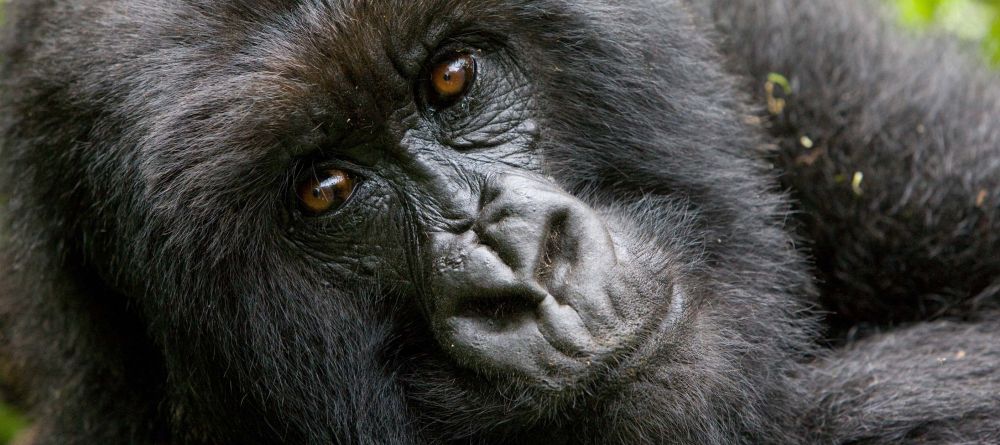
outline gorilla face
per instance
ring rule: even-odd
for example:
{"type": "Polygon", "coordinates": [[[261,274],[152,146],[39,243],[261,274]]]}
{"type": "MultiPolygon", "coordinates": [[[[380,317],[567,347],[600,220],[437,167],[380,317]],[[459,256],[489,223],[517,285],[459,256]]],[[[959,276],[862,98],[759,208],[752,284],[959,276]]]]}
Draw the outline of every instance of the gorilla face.
{"type": "MultiPolygon", "coordinates": [[[[539,112],[530,67],[521,68],[508,37],[469,30],[459,36],[416,37],[419,48],[405,48],[406,57],[365,49],[366,53],[391,60],[370,60],[341,69],[348,72],[336,85],[350,85],[349,79],[380,79],[376,86],[399,92],[397,96],[354,97],[357,88],[346,88],[339,107],[329,110],[345,123],[323,135],[333,137],[301,160],[293,234],[304,234],[311,239],[301,241],[333,281],[343,283],[358,278],[354,265],[362,257],[379,275],[397,277],[396,291],[422,314],[440,349],[460,366],[502,379],[512,379],[544,387],[560,388],[590,377],[595,369],[650,340],[662,328],[671,300],[668,280],[640,267],[621,228],[613,231],[601,214],[546,177],[539,145],[539,112]],[[400,67],[389,73],[379,72],[391,64],[400,67]],[[354,103],[361,99],[374,100],[374,104],[354,103]],[[350,122],[366,122],[359,129],[350,122]]],[[[330,46],[346,47],[336,40],[330,46]]]]}
{"type": "Polygon", "coordinates": [[[38,128],[58,128],[69,151],[24,150],[16,163],[52,167],[29,173],[17,195],[72,212],[51,219],[54,228],[66,220],[83,237],[68,239],[106,290],[136,306],[168,381],[164,396],[186,434],[255,443],[274,434],[289,442],[360,441],[370,430],[417,429],[447,440],[489,433],[538,439],[586,429],[592,438],[690,437],[777,437],[782,410],[767,408],[785,399],[787,373],[807,336],[793,296],[807,286],[800,260],[781,226],[783,200],[771,190],[753,151],[760,141],[742,122],[738,96],[682,5],[670,0],[611,7],[596,2],[427,0],[404,2],[251,1],[207,2],[189,1],[87,3],[99,33],[55,29],[51,38],[96,54],[60,50],[37,69],[47,79],[56,79],[62,115],[38,116],[38,128]],[[68,172],[78,184],[67,192],[59,187],[68,172]]]}
{"type": "MultiPolygon", "coordinates": [[[[362,280],[371,281],[380,294],[393,293],[410,322],[419,316],[425,335],[434,339],[435,356],[492,382],[557,395],[598,377],[657,341],[682,303],[681,291],[664,271],[668,264],[662,254],[642,250],[634,236],[637,228],[618,222],[564,189],[551,177],[543,144],[547,102],[538,93],[550,73],[523,58],[536,53],[542,63],[561,63],[530,42],[530,36],[496,30],[529,29],[516,5],[495,5],[496,15],[453,4],[414,5],[403,23],[382,24],[380,19],[365,16],[366,31],[344,28],[336,34],[313,35],[313,43],[340,50],[324,62],[337,65],[336,69],[314,67],[318,47],[307,46],[299,55],[311,62],[283,62],[305,72],[281,73],[279,79],[302,78],[303,103],[310,103],[314,145],[300,147],[301,154],[292,161],[295,171],[287,240],[304,249],[310,274],[324,277],[340,291],[362,280]],[[503,18],[505,24],[482,23],[492,15],[503,18]],[[401,40],[396,30],[416,25],[401,40]],[[358,39],[359,32],[377,33],[377,38],[358,39]],[[423,17],[435,24],[428,26],[415,17],[423,17]]],[[[347,8],[337,14],[364,15],[369,7],[347,8]]],[[[310,33],[332,28],[308,23],[310,33]]]]}

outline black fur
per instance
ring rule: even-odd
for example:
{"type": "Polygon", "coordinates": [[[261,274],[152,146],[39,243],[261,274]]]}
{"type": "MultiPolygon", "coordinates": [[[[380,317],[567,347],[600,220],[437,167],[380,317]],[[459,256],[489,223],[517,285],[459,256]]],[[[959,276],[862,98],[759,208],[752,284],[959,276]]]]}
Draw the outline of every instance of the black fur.
{"type": "Polygon", "coordinates": [[[988,443],[1000,441],[1000,328],[992,318],[1000,299],[1000,140],[998,79],[945,38],[907,36],[890,26],[875,3],[861,0],[627,0],[424,0],[403,2],[302,0],[11,0],[3,45],[0,198],[5,198],[0,298],[4,379],[36,420],[37,443],[988,443]],[[414,90],[394,87],[420,55],[397,53],[442,36],[489,36],[524,82],[503,109],[522,109],[538,123],[531,154],[515,153],[502,162],[521,165],[541,158],[539,169],[600,214],[636,258],[633,273],[654,270],[685,288],[686,297],[661,338],[576,386],[551,389],[453,364],[410,299],[414,277],[378,262],[420,254],[417,217],[393,210],[415,204],[406,197],[387,197],[384,221],[357,231],[385,247],[373,259],[352,253],[363,243],[338,245],[350,262],[323,251],[286,204],[296,163],[337,142],[338,133],[392,138],[412,122],[414,90]],[[774,115],[765,111],[767,75],[773,72],[789,78],[792,89],[774,115]]]}

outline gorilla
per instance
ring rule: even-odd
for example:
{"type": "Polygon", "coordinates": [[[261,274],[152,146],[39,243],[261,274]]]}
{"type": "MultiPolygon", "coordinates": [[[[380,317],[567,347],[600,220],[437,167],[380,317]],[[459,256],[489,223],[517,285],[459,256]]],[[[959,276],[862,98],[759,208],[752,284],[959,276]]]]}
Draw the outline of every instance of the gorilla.
{"type": "Polygon", "coordinates": [[[4,224],[0,272],[0,368],[6,397],[29,411],[35,444],[923,444],[1000,443],[1000,108],[1000,78],[948,37],[905,35],[874,0],[11,0],[2,44],[0,148],[4,224]]]}

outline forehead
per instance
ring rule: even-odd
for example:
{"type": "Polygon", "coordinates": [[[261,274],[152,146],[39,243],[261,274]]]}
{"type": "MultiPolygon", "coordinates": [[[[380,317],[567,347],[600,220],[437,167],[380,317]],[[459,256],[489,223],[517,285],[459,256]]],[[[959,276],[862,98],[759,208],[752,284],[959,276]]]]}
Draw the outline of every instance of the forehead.
{"type": "Polygon", "coordinates": [[[526,18],[523,1],[509,0],[310,0],[296,2],[260,0],[249,7],[245,1],[229,3],[229,7],[235,9],[222,14],[238,24],[227,23],[220,27],[223,33],[237,27],[242,29],[235,48],[241,66],[257,72],[269,72],[311,83],[337,83],[343,86],[392,85],[394,78],[415,76],[428,53],[449,40],[485,33],[506,39],[511,37],[511,30],[522,28],[514,24],[526,18]]]}
{"type": "Polygon", "coordinates": [[[220,14],[230,22],[217,28],[235,38],[232,50],[236,62],[229,67],[250,75],[246,78],[260,97],[280,98],[287,104],[300,106],[314,102],[323,102],[316,111],[346,114],[333,119],[356,124],[375,123],[393,109],[408,101],[412,91],[412,80],[421,73],[427,59],[440,46],[457,40],[490,37],[510,41],[516,38],[513,31],[531,29],[520,23],[538,16],[539,2],[532,2],[532,13],[524,9],[528,3],[517,0],[309,0],[295,2],[272,0],[247,1],[243,0],[225,4],[230,10],[220,14]]]}
{"type": "Polygon", "coordinates": [[[282,2],[280,8],[261,8],[252,13],[264,27],[264,31],[280,37],[307,36],[348,48],[353,44],[360,47],[377,43],[411,39],[428,34],[432,36],[478,25],[482,26],[505,25],[518,16],[524,2],[513,0],[310,0],[291,3],[282,2]]]}

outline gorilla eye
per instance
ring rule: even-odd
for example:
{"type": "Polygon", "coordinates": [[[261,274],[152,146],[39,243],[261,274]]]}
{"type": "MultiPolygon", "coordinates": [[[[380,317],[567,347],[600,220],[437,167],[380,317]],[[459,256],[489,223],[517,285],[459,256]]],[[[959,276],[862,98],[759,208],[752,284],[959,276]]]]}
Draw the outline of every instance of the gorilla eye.
{"type": "Polygon", "coordinates": [[[427,88],[427,99],[429,104],[440,109],[452,106],[465,96],[475,81],[476,75],[476,60],[468,53],[456,53],[432,65],[427,88]]]}
{"type": "Polygon", "coordinates": [[[357,179],[348,172],[337,169],[330,169],[323,171],[318,171],[308,179],[303,181],[298,185],[297,194],[302,210],[311,215],[317,215],[335,210],[347,202],[356,187],[357,179]]]}

